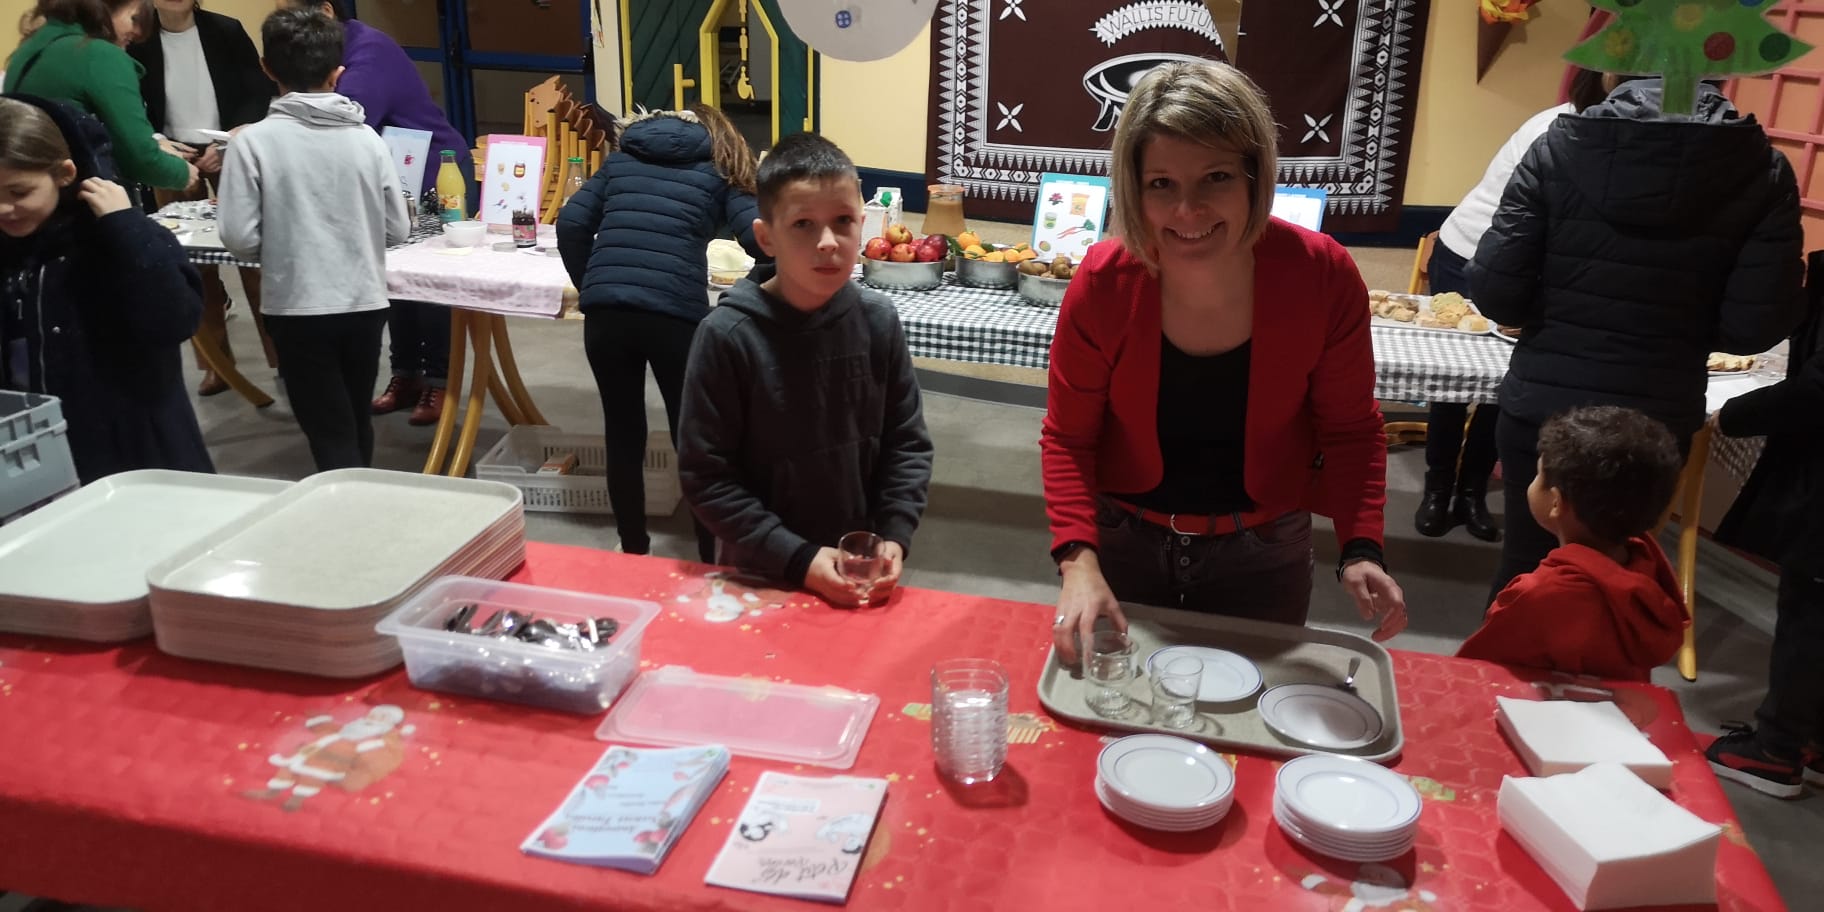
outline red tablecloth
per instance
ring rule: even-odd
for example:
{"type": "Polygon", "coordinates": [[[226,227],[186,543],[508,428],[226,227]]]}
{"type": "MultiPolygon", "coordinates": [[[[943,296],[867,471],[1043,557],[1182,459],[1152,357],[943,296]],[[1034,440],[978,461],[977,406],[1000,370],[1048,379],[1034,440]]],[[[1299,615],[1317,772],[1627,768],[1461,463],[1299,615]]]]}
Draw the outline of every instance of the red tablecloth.
{"type": "MultiPolygon", "coordinates": [[[[516,849],[604,749],[591,737],[598,720],[414,690],[401,673],[360,682],[330,681],[164,657],[148,642],[110,650],[54,640],[0,637],[0,886],[30,893],[147,910],[492,909],[807,909],[801,902],[703,886],[702,878],[765,762],[740,759],[655,877],[533,859],[516,849]],[[356,792],[330,787],[288,812],[280,800],[253,799],[276,771],[268,759],[313,739],[304,722],[323,715],[344,723],[383,703],[403,708],[408,726],[397,768],[356,792]]],[[[1540,689],[1491,664],[1395,652],[1407,746],[1397,770],[1414,779],[1427,799],[1416,851],[1388,866],[1333,863],[1292,846],[1270,821],[1274,760],[1240,757],[1237,807],[1223,824],[1202,834],[1168,835],[1131,828],[1103,812],[1090,791],[1099,734],[1054,724],[1039,708],[1034,686],[1045,654],[1051,607],[910,589],[870,612],[833,611],[800,595],[777,606],[766,593],[736,622],[706,622],[704,567],[575,548],[532,545],[517,581],[657,600],[664,609],[645,637],[643,665],[688,664],[698,671],[842,686],[878,694],[882,702],[854,771],[894,782],[849,902],[856,909],[1090,909],[1223,907],[1241,909],[1571,909],[1568,901],[1496,822],[1495,797],[1502,776],[1525,774],[1492,721],[1494,695],[1538,696],[1540,689]],[[993,656],[1013,675],[1012,712],[1026,716],[1002,778],[974,791],[946,788],[932,771],[925,708],[931,662],[946,656],[993,656]]],[[[1699,815],[1728,827],[1717,870],[1723,910],[1783,908],[1667,691],[1626,685],[1616,696],[1677,764],[1673,797],[1699,815]]]]}

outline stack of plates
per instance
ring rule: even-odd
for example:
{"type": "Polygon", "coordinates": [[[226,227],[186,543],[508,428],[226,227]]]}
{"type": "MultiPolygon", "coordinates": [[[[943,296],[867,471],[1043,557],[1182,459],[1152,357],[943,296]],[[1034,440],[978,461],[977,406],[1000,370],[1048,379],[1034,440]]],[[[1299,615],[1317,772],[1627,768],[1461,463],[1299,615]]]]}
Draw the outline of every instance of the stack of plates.
{"type": "Polygon", "coordinates": [[[1316,852],[1337,859],[1356,862],[1384,862],[1410,852],[1417,835],[1422,803],[1419,795],[1405,779],[1373,763],[1357,758],[1312,754],[1289,761],[1280,768],[1276,781],[1274,814],[1279,827],[1291,839],[1316,852]]]}
{"type": "Polygon", "coordinates": [[[520,490],[507,484],[360,469],[319,473],[149,571],[151,612],[160,650],[178,656],[333,677],[360,677],[385,671],[402,660],[396,638],[377,633],[375,625],[430,581],[445,574],[498,579],[508,576],[524,558],[524,521],[520,490]]]}
{"type": "Polygon", "coordinates": [[[141,470],[105,477],[0,529],[0,631],[108,642],[127,641],[152,634],[146,577],[148,568],[260,506],[291,486],[288,482],[161,470],[141,470]]]}
{"type": "Polygon", "coordinates": [[[1103,806],[1116,816],[1141,827],[1168,832],[1187,832],[1207,828],[1222,820],[1233,806],[1235,775],[1228,763],[1208,747],[1182,738],[1153,734],[1124,737],[1106,746],[1098,758],[1096,792],[1103,806]]]}

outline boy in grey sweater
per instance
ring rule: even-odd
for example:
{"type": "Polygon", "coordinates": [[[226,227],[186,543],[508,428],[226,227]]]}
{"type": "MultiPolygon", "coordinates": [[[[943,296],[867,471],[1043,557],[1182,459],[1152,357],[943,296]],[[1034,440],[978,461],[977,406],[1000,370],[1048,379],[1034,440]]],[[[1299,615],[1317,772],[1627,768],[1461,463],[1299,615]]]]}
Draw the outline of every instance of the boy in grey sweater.
{"type": "Polygon", "coordinates": [[[798,134],[782,139],[759,167],[755,239],[777,262],[777,273],[762,283],[743,278],[699,325],[686,368],[678,441],[682,489],[698,518],[719,541],[719,561],[807,588],[835,605],[857,605],[862,595],[838,571],[836,543],[848,531],[871,531],[883,538],[886,573],[867,595],[879,601],[894,587],[925,505],[934,456],[911,360],[893,302],[850,281],[862,233],[859,182],[853,164],[834,144],[816,135],[798,134]]]}
{"type": "Polygon", "coordinates": [[[264,316],[285,378],[287,396],[319,470],[370,465],[374,447],[369,404],[378,371],[380,344],[388,306],[384,268],[385,247],[409,239],[411,220],[388,146],[364,121],[362,106],[333,91],[342,70],[343,28],[320,12],[300,9],[275,11],[263,24],[264,68],[285,93],[271,103],[267,118],[238,130],[225,155],[217,222],[224,246],[236,256],[261,262],[265,284],[264,316]]]}

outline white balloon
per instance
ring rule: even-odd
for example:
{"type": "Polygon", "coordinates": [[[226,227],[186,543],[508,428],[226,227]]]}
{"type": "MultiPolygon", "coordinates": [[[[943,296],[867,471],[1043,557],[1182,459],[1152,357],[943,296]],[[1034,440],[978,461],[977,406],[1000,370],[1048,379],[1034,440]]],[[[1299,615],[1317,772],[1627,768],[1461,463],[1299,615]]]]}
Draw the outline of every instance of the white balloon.
{"type": "Polygon", "coordinates": [[[909,46],[936,12],[937,0],[778,0],[791,31],[822,55],[838,59],[852,61],[870,61],[886,58],[909,46]]]}

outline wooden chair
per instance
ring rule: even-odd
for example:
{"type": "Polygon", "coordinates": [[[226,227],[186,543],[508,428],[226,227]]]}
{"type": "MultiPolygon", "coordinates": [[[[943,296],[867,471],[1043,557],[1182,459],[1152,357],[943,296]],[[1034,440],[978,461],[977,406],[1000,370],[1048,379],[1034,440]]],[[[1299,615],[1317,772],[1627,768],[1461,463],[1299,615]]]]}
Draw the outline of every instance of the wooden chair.
{"type": "Polygon", "coordinates": [[[1712,428],[1706,425],[1693,435],[1690,453],[1680,476],[1673,500],[1653,531],[1655,538],[1663,530],[1675,513],[1679,519],[1680,529],[1674,562],[1674,568],[1688,617],[1693,622],[1685,628],[1683,642],[1675,656],[1679,673],[1689,682],[1697,679],[1695,643],[1695,580],[1698,544],[1700,536],[1703,484],[1713,436],[1712,428]]]}
{"type": "MultiPolygon", "coordinates": [[[[1433,246],[1436,242],[1437,232],[1432,232],[1422,237],[1417,246],[1408,288],[1408,294],[1424,294],[1429,288],[1429,272],[1428,265],[1433,246]]],[[[1398,420],[1386,422],[1384,426],[1388,446],[1424,443],[1426,439],[1427,421],[1398,420]]]]}

